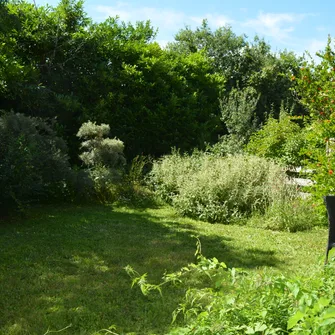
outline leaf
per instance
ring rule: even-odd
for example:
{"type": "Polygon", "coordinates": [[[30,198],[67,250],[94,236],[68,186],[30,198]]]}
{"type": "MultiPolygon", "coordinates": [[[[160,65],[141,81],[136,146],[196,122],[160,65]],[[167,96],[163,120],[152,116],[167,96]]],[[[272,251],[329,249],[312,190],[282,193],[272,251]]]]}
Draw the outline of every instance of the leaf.
{"type": "Polygon", "coordinates": [[[335,318],[330,318],[325,320],[320,323],[320,326],[324,326],[329,325],[335,323],[335,318]]]}
{"type": "Polygon", "coordinates": [[[323,319],[334,318],[335,318],[335,307],[329,307],[321,316],[323,319]]]}
{"type": "Polygon", "coordinates": [[[329,305],[331,301],[331,299],[323,297],[322,297],[317,301],[319,302],[317,302],[319,306],[324,307],[329,305]]]}
{"type": "Polygon", "coordinates": [[[267,328],[268,327],[264,324],[257,323],[255,328],[255,332],[264,332],[267,328]]]}
{"type": "Polygon", "coordinates": [[[288,330],[293,328],[300,320],[302,320],[305,315],[306,314],[300,311],[297,311],[297,313],[291,317],[288,321],[287,330],[288,328],[288,330]]]}
{"type": "Polygon", "coordinates": [[[253,328],[249,327],[248,326],[245,332],[247,334],[255,334],[255,332],[253,328]]]}
{"type": "Polygon", "coordinates": [[[226,269],[227,267],[227,266],[224,262],[220,262],[220,265],[221,267],[226,269]]]}

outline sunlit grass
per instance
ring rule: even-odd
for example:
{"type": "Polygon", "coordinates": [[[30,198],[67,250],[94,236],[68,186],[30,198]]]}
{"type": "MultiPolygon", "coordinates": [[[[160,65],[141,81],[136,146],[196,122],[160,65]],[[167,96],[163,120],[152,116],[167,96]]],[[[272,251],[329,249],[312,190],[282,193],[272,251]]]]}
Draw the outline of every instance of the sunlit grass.
{"type": "Polygon", "coordinates": [[[171,322],[171,314],[178,300],[184,294],[183,288],[169,288],[162,298],[148,298],[143,296],[138,289],[130,287],[131,281],[123,269],[128,263],[140,273],[148,272],[150,281],[158,281],[165,271],[172,272],[189,263],[194,261],[195,235],[200,238],[203,254],[207,257],[216,257],[231,267],[242,267],[251,271],[270,271],[304,275],[321,266],[327,235],[326,229],[300,233],[275,232],[242,226],[215,225],[178,217],[170,207],[140,210],[123,207],[93,206],[77,207],[71,206],[36,208],[25,221],[0,224],[0,334],[45,334],[48,329],[57,330],[72,325],[61,334],[93,334],[101,329],[115,325],[118,334],[133,332],[140,334],[165,334],[171,322]]]}

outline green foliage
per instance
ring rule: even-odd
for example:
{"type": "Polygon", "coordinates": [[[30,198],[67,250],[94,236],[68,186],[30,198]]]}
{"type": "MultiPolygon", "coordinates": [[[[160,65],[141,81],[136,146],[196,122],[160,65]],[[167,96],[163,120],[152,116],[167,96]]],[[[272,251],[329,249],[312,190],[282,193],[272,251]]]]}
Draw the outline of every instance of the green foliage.
{"type": "MultiPolygon", "coordinates": [[[[252,42],[248,41],[245,35],[237,36],[229,26],[221,27],[214,31],[211,30],[207,21],[205,20],[202,25],[194,30],[187,28],[181,30],[176,36],[176,41],[168,45],[168,48],[186,54],[192,53],[205,52],[207,56],[211,61],[215,72],[223,75],[226,79],[226,97],[231,90],[238,87],[242,89],[248,87],[253,87],[260,97],[255,113],[259,122],[264,122],[272,109],[275,117],[278,117],[282,100],[290,105],[294,104],[294,98],[289,90],[295,85],[291,80],[291,74],[296,75],[299,71],[299,66],[301,63],[301,59],[297,58],[293,53],[284,51],[276,54],[271,51],[270,47],[265,41],[260,39],[256,36],[252,42]]],[[[303,112],[300,104],[295,104],[294,109],[294,114],[300,114],[303,112]]]]}
{"type": "Polygon", "coordinates": [[[256,39],[252,44],[247,42],[245,36],[237,36],[230,27],[224,27],[212,32],[206,22],[194,31],[187,28],[176,35],[176,43],[163,50],[154,40],[156,32],[148,22],[139,22],[134,25],[121,22],[115,17],[96,24],[84,12],[82,1],[63,0],[56,7],[39,6],[26,2],[9,2],[1,5],[0,10],[0,70],[0,108],[42,117],[57,117],[62,129],[62,134],[67,140],[72,161],[78,164],[78,141],[75,134],[82,123],[90,120],[111,125],[113,134],[126,144],[125,152],[129,160],[140,154],[158,156],[168,153],[171,147],[176,147],[185,152],[196,148],[205,149],[205,142],[211,144],[227,132],[220,119],[219,99],[226,98],[234,87],[247,88],[251,86],[256,92],[256,96],[261,95],[255,114],[260,122],[264,121],[272,105],[276,115],[280,100],[293,100],[288,90],[294,83],[284,74],[294,72],[298,62],[292,54],[273,55],[265,42],[256,39]]]}
{"type": "Polygon", "coordinates": [[[280,201],[289,200],[294,193],[287,184],[287,179],[281,166],[265,159],[251,156],[233,156],[225,158],[198,153],[188,156],[182,156],[175,152],[171,156],[166,156],[154,163],[150,177],[151,184],[162,198],[172,203],[180,214],[198,218],[212,222],[230,222],[248,216],[258,211],[264,212],[269,205],[280,201]]]}
{"type": "Polygon", "coordinates": [[[174,278],[173,282],[179,286],[188,286],[185,296],[173,313],[173,323],[177,322],[179,314],[183,316],[184,320],[179,327],[175,326],[168,334],[197,334],[201,335],[220,334],[282,334],[332,334],[335,329],[335,310],[333,306],[335,301],[333,277],[335,273],[334,259],[326,268],[313,273],[311,277],[303,277],[288,278],[282,275],[278,276],[265,273],[259,274],[251,274],[236,268],[227,268],[226,263],[220,262],[215,258],[208,259],[197,252],[197,262],[184,267],[180,271],[163,276],[163,283],[153,285],[146,281],[147,274],[141,276],[132,269],[130,274],[133,278],[133,284],[137,283],[145,295],[151,294],[151,290],[159,290],[160,294],[165,294],[161,287],[169,282],[169,278],[174,278]],[[197,279],[190,285],[190,278],[197,279]],[[202,279],[204,274],[207,280],[202,279]]]}
{"type": "Polygon", "coordinates": [[[263,157],[270,158],[289,166],[301,166],[305,157],[303,153],[306,145],[306,140],[304,131],[300,127],[291,117],[283,111],[280,115],[279,120],[270,117],[262,128],[251,136],[250,140],[246,147],[246,151],[251,154],[257,155],[263,157]]]}
{"type": "Polygon", "coordinates": [[[316,207],[315,200],[308,198],[297,198],[296,191],[291,196],[287,196],[286,199],[281,199],[271,204],[264,213],[256,215],[249,220],[248,225],[274,230],[294,232],[308,230],[316,226],[325,226],[327,222],[324,216],[320,214],[316,207]]]}
{"type": "Polygon", "coordinates": [[[187,180],[188,175],[198,172],[201,168],[203,159],[205,159],[204,155],[195,153],[192,155],[181,155],[177,150],[173,150],[171,155],[168,155],[158,160],[153,162],[152,170],[149,175],[149,183],[154,189],[156,194],[168,203],[172,203],[173,199],[179,194],[179,191],[187,180]]]}
{"type": "Polygon", "coordinates": [[[68,195],[69,190],[68,188],[72,174],[68,160],[66,143],[60,138],[56,134],[52,127],[42,120],[38,118],[27,117],[21,114],[5,113],[0,118],[0,189],[1,187],[0,204],[2,208],[16,204],[20,206],[30,202],[41,201],[50,198],[62,198],[68,195]]]}
{"type": "MultiPolygon", "coordinates": [[[[85,117],[110,124],[113,134],[127,143],[126,156],[133,157],[140,154],[160,155],[169,152],[172,145],[184,151],[203,146],[205,141],[212,142],[216,139],[219,129],[219,106],[218,97],[222,89],[224,78],[213,73],[209,60],[202,53],[186,56],[164,51],[156,44],[132,46],[128,53],[133,51],[135,59],[121,64],[118,76],[114,74],[106,88],[106,94],[96,93],[100,100],[95,107],[86,110],[85,117]]],[[[115,49],[106,51],[115,54],[115,49]]]]}
{"type": "Polygon", "coordinates": [[[297,75],[292,77],[292,81],[296,83],[295,92],[309,113],[309,117],[306,126],[306,144],[304,152],[306,156],[306,164],[313,172],[311,178],[315,183],[309,188],[314,197],[314,201],[319,211],[325,215],[325,209],[322,202],[323,196],[334,194],[335,190],[334,174],[335,161],[333,149],[333,138],[335,138],[335,116],[334,112],[335,92],[335,55],[332,44],[331,38],[329,37],[328,43],[324,51],[316,55],[321,59],[319,63],[312,61],[304,63],[297,75]]]}
{"type": "Polygon", "coordinates": [[[257,120],[255,118],[255,112],[257,105],[260,96],[257,94],[256,90],[251,87],[247,87],[243,89],[232,89],[227,98],[221,100],[221,105],[222,121],[224,121],[229,134],[233,134],[241,137],[242,143],[247,141],[249,137],[256,129],[257,120]]]}
{"type": "Polygon", "coordinates": [[[207,145],[206,150],[210,155],[221,156],[240,154],[244,153],[243,152],[244,146],[243,147],[244,137],[241,138],[241,137],[235,134],[228,134],[219,137],[219,141],[216,143],[212,145],[207,145]]]}
{"type": "Polygon", "coordinates": [[[110,131],[109,125],[105,124],[98,125],[90,121],[86,123],[83,123],[76,136],[85,141],[81,142],[81,147],[84,151],[80,156],[80,158],[89,169],[88,171],[91,179],[93,182],[96,195],[100,201],[104,202],[116,200],[118,193],[116,184],[120,182],[124,170],[124,166],[126,162],[123,152],[124,148],[123,142],[115,138],[114,139],[106,138],[110,131]]]}
{"type": "Polygon", "coordinates": [[[222,114],[221,120],[223,121],[228,132],[228,135],[221,137],[219,142],[213,147],[213,152],[231,153],[230,154],[241,152],[244,145],[248,141],[250,136],[257,128],[257,119],[255,113],[260,96],[259,96],[254,88],[250,87],[247,87],[243,89],[237,89],[235,88],[231,90],[228,97],[224,98],[220,101],[221,114],[222,114]]]}
{"type": "Polygon", "coordinates": [[[78,132],[77,137],[84,140],[81,144],[81,148],[85,151],[80,155],[80,159],[89,167],[95,167],[102,166],[113,169],[124,166],[126,162],[123,154],[124,146],[123,142],[116,138],[112,139],[103,137],[108,136],[110,129],[109,125],[105,124],[97,125],[90,121],[88,123],[83,123],[78,132]]]}

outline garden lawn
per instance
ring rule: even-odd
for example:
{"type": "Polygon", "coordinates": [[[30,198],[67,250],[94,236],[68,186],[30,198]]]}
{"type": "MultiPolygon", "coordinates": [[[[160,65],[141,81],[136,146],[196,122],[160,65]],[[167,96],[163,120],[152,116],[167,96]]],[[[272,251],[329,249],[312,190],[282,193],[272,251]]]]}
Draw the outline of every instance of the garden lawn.
{"type": "Polygon", "coordinates": [[[309,275],[322,265],[327,238],[327,231],[322,229],[301,233],[274,232],[247,227],[212,224],[178,217],[170,207],[145,209],[105,206],[52,206],[32,210],[28,219],[0,224],[0,334],[9,335],[25,334],[40,335],[69,326],[60,334],[96,334],[101,330],[115,325],[117,334],[135,333],[142,334],[165,334],[170,325],[172,312],[185,292],[181,287],[167,287],[163,292],[163,297],[144,297],[137,287],[131,288],[131,281],[123,268],[129,264],[140,273],[149,273],[149,281],[158,282],[165,271],[171,272],[195,261],[196,235],[200,238],[203,256],[217,258],[231,267],[242,267],[250,271],[282,273],[289,275],[309,275]]]}

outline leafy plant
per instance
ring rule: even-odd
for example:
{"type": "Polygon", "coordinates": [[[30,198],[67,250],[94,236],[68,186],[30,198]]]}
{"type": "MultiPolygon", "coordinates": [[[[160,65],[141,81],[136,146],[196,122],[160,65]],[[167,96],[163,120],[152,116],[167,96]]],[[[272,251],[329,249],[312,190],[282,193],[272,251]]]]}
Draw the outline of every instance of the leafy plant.
{"type": "Polygon", "coordinates": [[[236,88],[231,90],[228,97],[221,100],[220,104],[222,116],[222,120],[224,122],[229,134],[238,137],[242,145],[246,143],[251,135],[257,128],[257,119],[255,113],[260,96],[254,88],[250,87],[247,87],[242,89],[236,88]]]}
{"type": "Polygon", "coordinates": [[[121,181],[124,166],[126,162],[123,152],[124,148],[123,142],[117,139],[105,138],[109,133],[110,129],[109,125],[105,124],[98,125],[89,121],[81,126],[76,136],[84,140],[81,144],[81,148],[85,151],[80,155],[80,159],[89,167],[89,174],[94,184],[96,194],[99,200],[103,202],[112,201],[116,200],[118,193],[116,183],[121,181]]]}
{"type": "Polygon", "coordinates": [[[98,125],[90,121],[89,122],[83,123],[76,136],[84,140],[81,144],[81,148],[85,151],[78,157],[89,167],[103,166],[112,169],[116,169],[125,165],[126,162],[123,154],[124,146],[123,142],[115,138],[114,139],[106,138],[110,131],[109,125],[105,124],[98,125]]]}
{"type": "Polygon", "coordinates": [[[288,193],[287,197],[274,202],[266,209],[265,213],[260,214],[256,214],[248,221],[248,225],[274,230],[294,232],[308,230],[316,226],[324,226],[327,222],[322,214],[320,214],[316,207],[314,200],[308,197],[304,199],[304,198],[297,197],[295,190],[291,196],[291,198],[288,193]]]}
{"type": "Polygon", "coordinates": [[[327,195],[334,194],[335,190],[335,184],[333,174],[335,167],[335,161],[333,149],[333,140],[335,137],[335,112],[334,108],[335,96],[335,53],[332,46],[332,39],[329,37],[327,46],[324,51],[317,54],[321,62],[305,61],[297,76],[292,76],[292,81],[296,83],[295,92],[309,113],[308,121],[306,125],[306,144],[304,152],[306,156],[306,164],[313,172],[310,179],[313,179],[314,183],[310,190],[314,197],[314,201],[319,211],[325,215],[325,210],[322,202],[322,198],[327,195]]]}
{"type": "Polygon", "coordinates": [[[208,259],[199,252],[200,243],[198,240],[197,259],[196,263],[192,263],[178,272],[164,276],[162,283],[154,285],[147,282],[146,274],[141,276],[133,270],[129,273],[133,278],[133,284],[137,283],[146,295],[151,294],[152,289],[158,289],[161,295],[165,293],[161,288],[168,282],[166,278],[178,276],[178,286],[187,287],[184,297],[175,310],[172,316],[174,326],[168,334],[196,334],[200,335],[229,334],[233,335],[244,334],[293,334],[297,335],[310,334],[331,334],[335,331],[334,286],[334,260],[324,268],[313,272],[310,277],[287,278],[282,275],[273,275],[266,273],[252,274],[233,268],[228,268],[223,262],[219,262],[216,258],[208,259]],[[198,278],[196,286],[191,278],[198,278]],[[204,274],[207,280],[201,279],[204,274]],[[183,322],[179,317],[183,315],[183,322]],[[178,320],[179,326],[175,325],[178,320]]]}
{"type": "Polygon", "coordinates": [[[251,136],[250,140],[246,147],[246,151],[251,154],[252,154],[273,159],[286,165],[292,167],[301,166],[305,157],[304,154],[304,149],[306,146],[306,141],[305,134],[298,124],[294,122],[296,118],[291,118],[282,107],[282,112],[278,120],[270,117],[262,128],[251,136]]]}
{"type": "Polygon", "coordinates": [[[29,117],[11,112],[3,114],[0,118],[0,186],[1,190],[0,201],[0,206],[4,208],[14,206],[23,206],[31,202],[42,201],[48,199],[62,199],[69,195],[69,187],[72,176],[72,172],[69,163],[69,158],[67,154],[67,146],[64,140],[60,138],[49,124],[39,118],[29,117]]]}
{"type": "Polygon", "coordinates": [[[280,201],[292,200],[297,194],[288,184],[287,178],[281,166],[275,164],[271,161],[259,157],[241,155],[228,157],[221,157],[209,155],[205,153],[196,153],[190,156],[182,156],[175,152],[155,162],[150,177],[150,182],[157,194],[172,204],[180,214],[193,217],[212,222],[222,222],[226,223],[238,220],[260,211],[264,213],[269,206],[280,201]]]}

